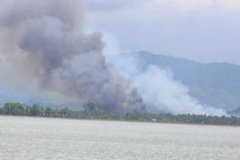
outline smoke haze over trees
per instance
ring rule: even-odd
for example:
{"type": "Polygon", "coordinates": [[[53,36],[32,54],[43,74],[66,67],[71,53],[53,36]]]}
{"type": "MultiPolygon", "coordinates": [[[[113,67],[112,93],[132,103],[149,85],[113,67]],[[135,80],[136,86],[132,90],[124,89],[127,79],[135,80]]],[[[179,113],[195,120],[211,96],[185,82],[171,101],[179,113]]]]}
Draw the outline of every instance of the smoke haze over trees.
{"type": "Polygon", "coordinates": [[[25,104],[17,103],[5,103],[3,107],[0,107],[0,115],[4,115],[25,116],[50,117],[59,117],[79,119],[111,120],[130,121],[154,122],[171,123],[182,123],[199,124],[203,124],[226,125],[240,125],[240,118],[235,117],[217,116],[198,115],[184,114],[172,115],[174,114],[159,114],[141,113],[143,114],[137,113],[127,113],[105,112],[97,110],[74,111],[68,108],[64,108],[59,110],[57,109],[53,109],[49,107],[44,108],[39,106],[37,103],[31,106],[25,104]]]}
{"type": "Polygon", "coordinates": [[[44,0],[40,1],[24,0],[20,3],[16,0],[10,0],[8,1],[1,1],[0,6],[0,27],[1,31],[0,38],[1,46],[0,44],[1,66],[0,75],[6,82],[8,78],[13,79],[12,83],[18,83],[16,77],[21,77],[24,85],[31,85],[31,83],[42,89],[57,92],[68,97],[73,97],[86,103],[93,103],[98,109],[106,111],[129,112],[140,112],[144,111],[144,107],[141,97],[131,83],[117,72],[108,64],[107,64],[103,55],[104,42],[102,41],[101,34],[97,32],[91,33],[84,33],[83,26],[84,21],[80,1],[72,0],[65,0],[61,1],[55,0],[44,0]]]}
{"type": "Polygon", "coordinates": [[[85,27],[84,10],[79,0],[44,0],[40,1],[26,0],[19,1],[15,0],[2,0],[0,4],[0,75],[1,85],[12,86],[14,92],[15,86],[22,87],[20,94],[29,88],[30,94],[36,92],[42,93],[49,92],[60,95],[55,99],[62,102],[65,99],[83,104],[86,110],[95,110],[117,112],[135,112],[140,113],[148,111],[152,108],[156,108],[162,112],[177,114],[195,114],[218,115],[226,115],[225,111],[213,105],[205,105],[200,102],[189,93],[189,89],[180,80],[176,81],[173,73],[165,68],[158,69],[155,64],[147,66],[142,70],[142,61],[116,58],[114,61],[109,60],[112,64],[108,63],[105,58],[103,52],[107,44],[103,40],[101,33],[97,32],[86,32],[85,27]]]}
{"type": "Polygon", "coordinates": [[[188,87],[184,85],[181,81],[174,78],[174,73],[169,69],[159,66],[158,65],[157,60],[156,63],[151,63],[159,58],[149,53],[140,52],[138,53],[133,53],[110,56],[109,55],[108,59],[111,63],[115,64],[116,68],[132,80],[134,84],[138,89],[143,98],[144,103],[148,106],[148,110],[152,110],[164,113],[181,114],[197,114],[216,115],[220,116],[222,115],[226,115],[226,113],[223,109],[219,108],[215,108],[215,106],[211,106],[207,104],[201,104],[198,99],[195,98],[190,95],[188,87]],[[150,61],[146,55],[154,57],[155,58],[150,61]]]}

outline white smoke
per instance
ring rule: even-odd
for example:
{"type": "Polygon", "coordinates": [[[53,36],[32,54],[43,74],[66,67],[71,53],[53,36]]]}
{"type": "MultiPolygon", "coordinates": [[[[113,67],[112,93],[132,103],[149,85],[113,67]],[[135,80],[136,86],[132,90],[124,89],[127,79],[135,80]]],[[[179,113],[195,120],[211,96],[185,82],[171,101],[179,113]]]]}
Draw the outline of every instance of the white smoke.
{"type": "Polygon", "coordinates": [[[105,44],[102,40],[102,36],[99,32],[87,33],[84,30],[84,19],[80,0],[43,0],[39,1],[27,0],[0,0],[0,78],[10,84],[22,84],[22,88],[32,86],[36,87],[40,90],[44,90],[57,93],[71,98],[75,98],[88,103],[94,104],[96,108],[106,111],[125,112],[144,112],[144,105],[138,91],[142,96],[145,103],[148,107],[155,106],[161,111],[176,114],[188,113],[192,114],[225,115],[224,111],[207,106],[202,105],[195,99],[189,95],[187,87],[180,82],[174,80],[174,76],[170,71],[158,68],[154,66],[150,66],[142,71],[142,66],[134,59],[122,59],[118,57],[114,60],[109,59],[128,79],[122,76],[109,64],[105,60],[103,53],[105,44]],[[129,79],[134,83],[134,87],[129,79]]]}
{"type": "Polygon", "coordinates": [[[143,63],[135,56],[128,55],[124,55],[112,56],[108,57],[108,60],[115,65],[116,68],[120,71],[126,76],[130,78],[141,95],[146,106],[149,111],[151,107],[156,108],[161,112],[165,113],[180,114],[185,114],[218,115],[216,116],[226,115],[226,112],[220,109],[215,108],[210,106],[200,104],[198,100],[190,96],[188,88],[179,81],[174,80],[174,76],[172,72],[168,69],[164,69],[153,65],[148,66],[147,68],[143,68],[144,65],[140,63],[143,63]]]}

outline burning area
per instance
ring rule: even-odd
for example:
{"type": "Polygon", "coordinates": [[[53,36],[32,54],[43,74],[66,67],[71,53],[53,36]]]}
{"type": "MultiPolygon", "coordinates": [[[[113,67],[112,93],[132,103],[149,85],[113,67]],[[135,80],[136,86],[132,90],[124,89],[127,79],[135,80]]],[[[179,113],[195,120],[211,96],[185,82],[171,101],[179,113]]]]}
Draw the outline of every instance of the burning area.
{"type": "Polygon", "coordinates": [[[107,63],[103,54],[104,44],[101,34],[97,32],[91,33],[84,32],[84,17],[80,2],[75,0],[43,0],[39,1],[27,0],[2,0],[0,3],[0,52],[1,62],[4,67],[0,71],[1,77],[24,77],[27,86],[32,84],[36,84],[40,90],[48,90],[57,92],[67,97],[74,97],[86,103],[85,107],[92,109],[94,108],[105,111],[123,112],[144,112],[145,108],[143,101],[136,88],[134,88],[130,80],[125,78],[114,69],[111,65],[107,63]]]}

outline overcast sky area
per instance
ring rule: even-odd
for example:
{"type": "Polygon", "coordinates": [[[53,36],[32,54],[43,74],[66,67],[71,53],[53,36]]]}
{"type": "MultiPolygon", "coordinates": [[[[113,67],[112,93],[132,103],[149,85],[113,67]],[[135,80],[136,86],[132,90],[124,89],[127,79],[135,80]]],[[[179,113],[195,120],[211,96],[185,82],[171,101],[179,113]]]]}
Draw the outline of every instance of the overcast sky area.
{"type": "Polygon", "coordinates": [[[104,37],[107,37],[110,49],[107,52],[117,50],[122,52],[139,51],[144,50],[159,54],[168,55],[185,58],[200,62],[223,62],[234,63],[240,65],[240,0],[83,0],[86,10],[85,15],[88,29],[93,29],[103,32],[104,37]]]}

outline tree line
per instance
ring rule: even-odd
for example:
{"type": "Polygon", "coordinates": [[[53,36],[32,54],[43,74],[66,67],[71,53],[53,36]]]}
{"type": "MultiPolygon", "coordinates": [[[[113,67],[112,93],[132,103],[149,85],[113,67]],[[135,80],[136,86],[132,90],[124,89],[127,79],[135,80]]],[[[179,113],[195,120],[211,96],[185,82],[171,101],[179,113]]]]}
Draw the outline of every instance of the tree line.
{"type": "Polygon", "coordinates": [[[56,117],[71,117],[73,111],[71,109],[65,108],[60,110],[54,109],[53,109],[49,107],[43,108],[45,107],[41,107],[37,104],[33,104],[32,106],[26,104],[20,103],[15,103],[7,102],[9,103],[5,103],[3,107],[0,108],[0,114],[5,115],[13,115],[30,116],[39,116],[56,117]]]}
{"type": "Polygon", "coordinates": [[[163,113],[159,114],[141,113],[143,114],[135,113],[124,113],[106,112],[95,110],[74,111],[67,107],[59,110],[57,109],[53,109],[49,107],[41,107],[37,104],[33,104],[32,106],[26,104],[18,103],[9,103],[4,103],[4,106],[0,108],[0,115],[7,115],[28,116],[51,117],[61,117],[79,119],[85,119],[108,120],[112,120],[135,121],[151,122],[174,123],[180,123],[199,124],[203,124],[226,125],[240,125],[240,118],[234,117],[220,116],[222,117],[216,116],[198,115],[182,114],[176,115],[163,113]]]}

